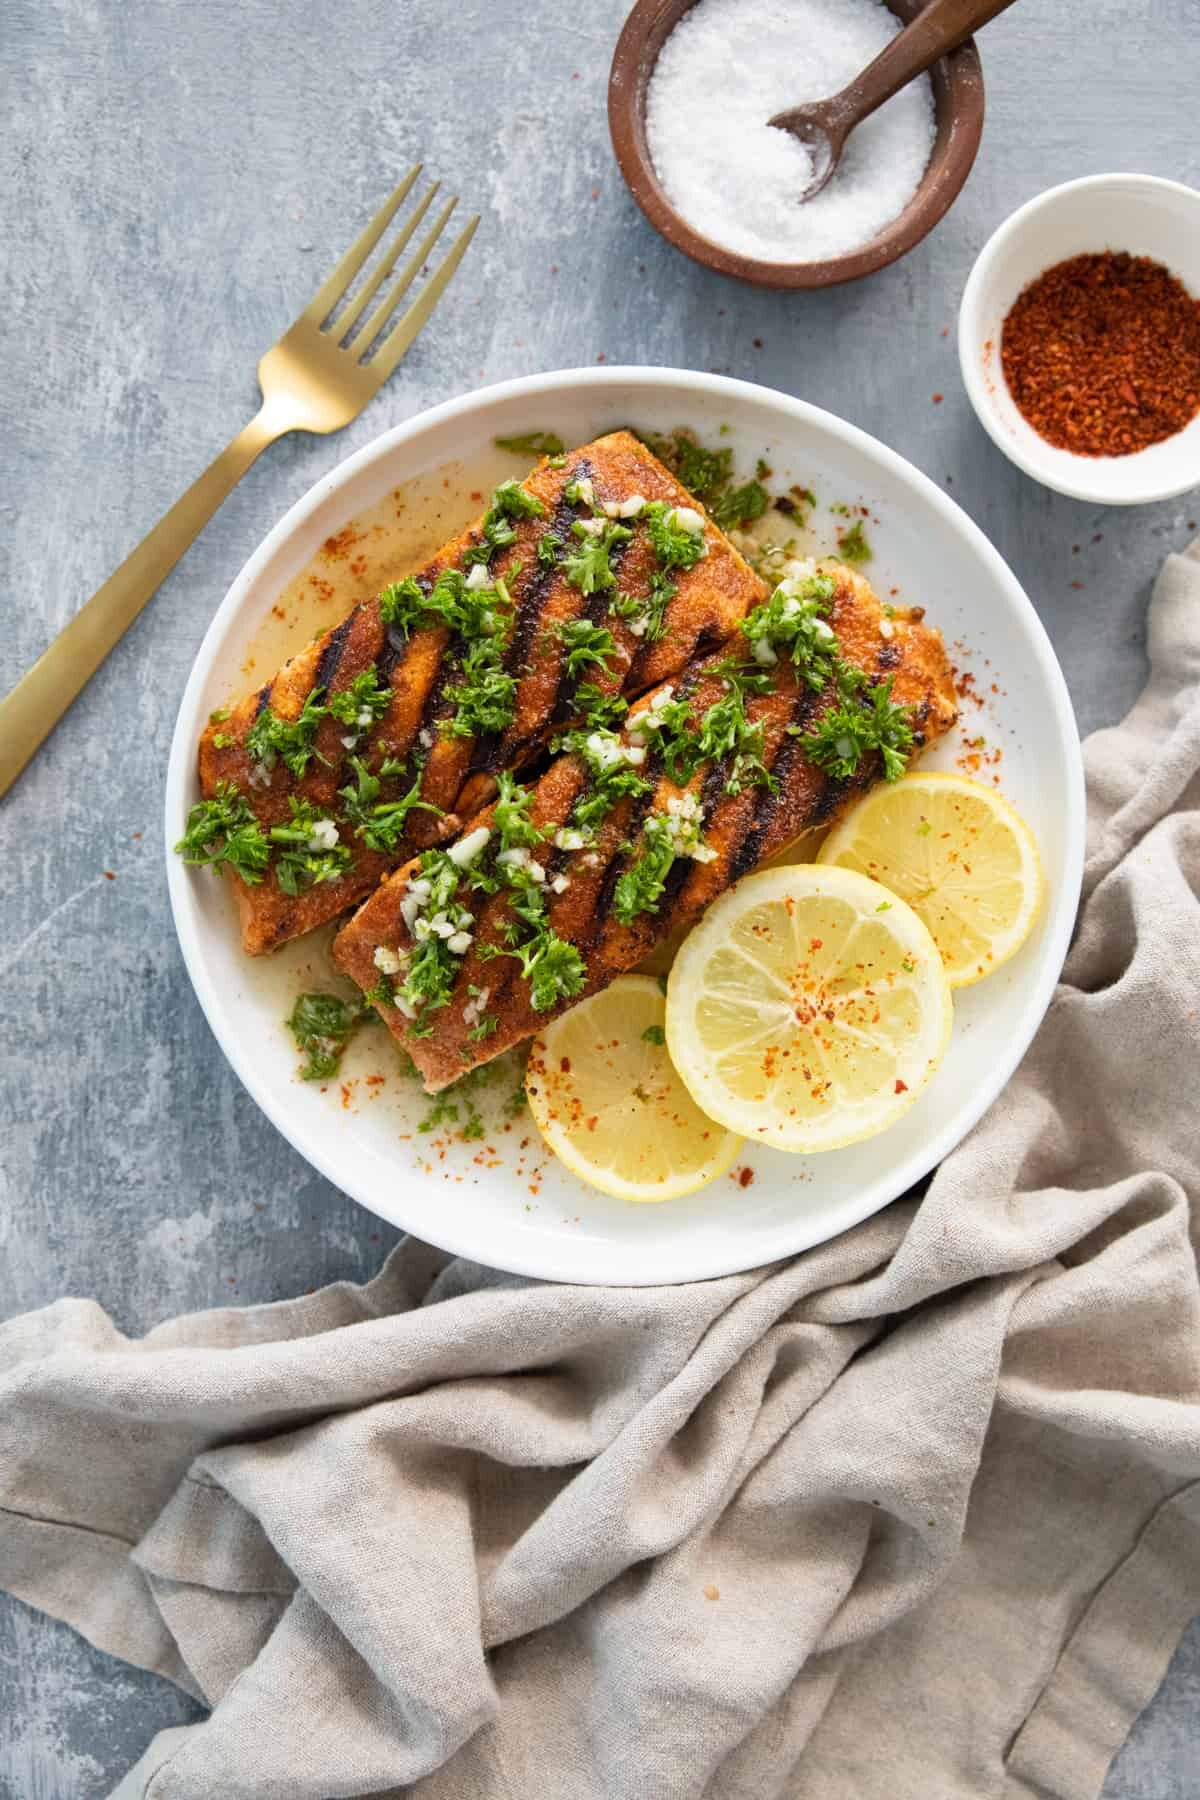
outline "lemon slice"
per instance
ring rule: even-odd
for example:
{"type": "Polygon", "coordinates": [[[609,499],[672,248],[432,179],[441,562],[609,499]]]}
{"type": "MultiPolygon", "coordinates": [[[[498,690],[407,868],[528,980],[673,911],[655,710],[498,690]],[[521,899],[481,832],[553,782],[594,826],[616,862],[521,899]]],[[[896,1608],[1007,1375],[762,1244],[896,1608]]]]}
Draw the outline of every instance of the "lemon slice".
{"type": "Polygon", "coordinates": [[[1034,838],[1012,807],[993,790],[975,781],[948,772],[907,775],[895,784],[878,786],[858,803],[824,841],[817,861],[869,874],[907,902],[926,924],[942,957],[952,988],[968,986],[994,971],[1015,954],[1028,937],[1041,906],[1045,886],[1034,838]]]}
{"type": "Polygon", "coordinates": [[[952,1024],[952,1002],[942,964],[929,932],[912,910],[877,883],[843,868],[801,865],[762,871],[744,880],[719,898],[683,944],[667,986],[666,1030],[669,1053],[698,1107],[731,1131],[794,1153],[832,1150],[882,1132],[904,1113],[930,1079],[944,1052],[952,1024]]]}
{"type": "Polygon", "coordinates": [[[673,1067],[664,1042],[665,1001],[657,980],[632,974],[621,978],[564,1013],[533,1041],[526,1072],[526,1092],[531,1113],[550,1149],[579,1177],[610,1196],[634,1202],[665,1202],[699,1189],[732,1167],[743,1141],[701,1113],[673,1067]]]}

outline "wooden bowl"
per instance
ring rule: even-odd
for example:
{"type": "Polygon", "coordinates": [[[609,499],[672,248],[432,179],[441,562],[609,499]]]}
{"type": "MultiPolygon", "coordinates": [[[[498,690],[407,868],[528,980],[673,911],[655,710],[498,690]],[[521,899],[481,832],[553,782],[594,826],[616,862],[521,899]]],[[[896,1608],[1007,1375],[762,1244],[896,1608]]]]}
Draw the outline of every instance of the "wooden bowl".
{"type": "MultiPolygon", "coordinates": [[[[747,257],[716,244],[692,228],[673,207],[659,183],[646,141],[645,112],[647,86],[665,39],[696,0],[637,0],[618,39],[611,69],[608,98],[610,130],[617,159],[631,193],[648,218],[668,241],[702,265],[760,286],[783,289],[820,288],[854,280],[883,268],[909,251],[938,223],[958,195],[974,162],[982,132],[985,104],[981,62],[972,40],[931,68],[937,130],[929,162],[916,193],[898,217],[866,245],[836,258],[809,262],[773,262],[747,257]]],[[[925,0],[887,0],[890,10],[906,25],[921,10],[925,0]]]]}

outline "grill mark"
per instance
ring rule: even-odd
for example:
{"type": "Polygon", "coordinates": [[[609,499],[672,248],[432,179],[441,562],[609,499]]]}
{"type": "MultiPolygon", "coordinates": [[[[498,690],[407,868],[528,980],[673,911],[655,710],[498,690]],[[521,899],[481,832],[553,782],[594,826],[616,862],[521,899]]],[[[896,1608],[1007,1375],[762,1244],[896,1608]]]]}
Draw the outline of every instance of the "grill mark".
{"type": "MultiPolygon", "coordinates": [[[[567,673],[567,660],[564,655],[561,662],[557,687],[551,715],[551,723],[562,723],[571,717],[574,710],[574,696],[581,681],[596,679],[596,672],[592,665],[572,677],[567,673]]],[[[595,626],[608,617],[612,596],[618,585],[615,580],[613,587],[598,591],[586,597],[580,616],[595,626]]],[[[633,542],[631,538],[615,546],[610,553],[609,562],[615,576],[619,574],[620,567],[633,542]]],[[[622,688],[636,661],[636,654],[622,675],[622,688]]]]}
{"type": "Polygon", "coordinates": [[[269,704],[273,686],[273,677],[258,691],[254,713],[254,719],[259,718],[269,704]]]}
{"type": "MultiPolygon", "coordinates": [[[[393,644],[390,635],[394,627],[387,626],[380,615],[379,621],[382,637],[380,652],[376,660],[379,674],[381,680],[388,680],[402,658],[407,654],[408,639],[401,639],[401,648],[393,644]]],[[[423,572],[413,578],[424,594],[428,596],[434,585],[434,580],[427,574],[423,572]]],[[[378,600],[374,603],[378,608],[378,600]]]]}
{"type": "Polygon", "coordinates": [[[881,649],[877,661],[877,671],[883,674],[898,667],[901,661],[900,647],[893,642],[886,642],[881,649]]]}
{"type": "Polygon", "coordinates": [[[327,690],[335,676],[340,665],[356,612],[352,612],[331,633],[316,666],[311,692],[317,689],[327,690]]]}
{"type": "MultiPolygon", "coordinates": [[[[687,653],[687,659],[705,655],[738,637],[736,625],[729,633],[723,632],[718,622],[710,618],[703,625],[692,641],[687,653]]],[[[653,640],[644,638],[640,640],[629,669],[626,673],[626,686],[634,687],[640,679],[642,666],[662,641],[671,636],[670,621],[672,600],[664,610],[662,636],[653,640]]]]}
{"type": "MultiPolygon", "coordinates": [[[[510,673],[526,661],[532,636],[542,613],[548,592],[559,572],[560,564],[556,563],[548,567],[538,564],[530,579],[524,586],[518,602],[513,634],[506,649],[505,664],[510,673]]],[[[539,536],[549,532],[562,542],[567,540],[573,522],[577,515],[575,506],[564,498],[561,491],[548,524],[543,526],[539,536]]],[[[586,457],[571,469],[568,480],[590,477],[593,467],[586,457]]]]}
{"type": "Polygon", "coordinates": [[[669,909],[695,866],[693,859],[689,857],[677,856],[674,860],[664,882],[663,894],[659,903],[660,911],[657,916],[659,925],[665,923],[661,910],[664,905],[669,909]]]}
{"type": "MultiPolygon", "coordinates": [[[[847,795],[857,790],[864,790],[870,784],[864,777],[864,772],[862,766],[853,777],[828,777],[825,782],[805,822],[807,829],[819,828],[830,820],[847,795]]],[[[878,679],[883,656],[891,646],[885,643],[881,647],[872,673],[874,680],[878,679]]],[[[874,779],[873,771],[870,780],[874,779]]]]}
{"type": "Polygon", "coordinates": [[[385,626],[382,645],[376,661],[379,680],[390,684],[390,679],[407,648],[403,651],[396,647],[391,640],[390,632],[391,628],[385,626]]]}
{"type": "Polygon", "coordinates": [[[450,670],[450,660],[444,649],[434,675],[430,683],[425,696],[413,741],[417,740],[423,730],[432,728],[434,717],[443,697],[450,670]]]}
{"type": "MultiPolygon", "coordinates": [[[[557,563],[547,568],[538,564],[518,596],[512,635],[505,650],[504,665],[507,674],[516,674],[527,660],[532,639],[543,614],[550,589],[559,571],[557,563]]],[[[505,733],[490,733],[474,743],[467,774],[494,773],[498,767],[505,733]]],[[[561,540],[566,538],[576,513],[574,506],[562,498],[561,494],[548,523],[544,524],[541,535],[548,531],[561,540]]],[[[571,471],[570,479],[590,473],[591,464],[584,458],[571,471]]],[[[509,756],[517,755],[522,747],[509,745],[509,756]]]]}
{"type": "MultiPolygon", "coordinates": [[[[606,922],[617,883],[622,873],[631,865],[631,851],[615,850],[607,865],[593,906],[592,918],[588,932],[579,942],[578,947],[586,953],[595,947],[606,922]]],[[[652,809],[656,791],[663,772],[661,758],[653,755],[644,766],[644,775],[650,783],[649,791],[636,797],[628,819],[625,836],[631,843],[635,843],[645,821],[652,809]]]]}
{"type": "MultiPolygon", "coordinates": [[[[785,727],[771,765],[771,773],[777,778],[775,789],[763,788],[747,822],[747,827],[730,861],[729,878],[732,882],[752,868],[759,858],[761,847],[783,797],[784,784],[792,765],[800,754],[799,736],[788,735],[785,727]]],[[[802,728],[808,724],[822,695],[805,685],[794,698],[788,725],[802,728]]]]}

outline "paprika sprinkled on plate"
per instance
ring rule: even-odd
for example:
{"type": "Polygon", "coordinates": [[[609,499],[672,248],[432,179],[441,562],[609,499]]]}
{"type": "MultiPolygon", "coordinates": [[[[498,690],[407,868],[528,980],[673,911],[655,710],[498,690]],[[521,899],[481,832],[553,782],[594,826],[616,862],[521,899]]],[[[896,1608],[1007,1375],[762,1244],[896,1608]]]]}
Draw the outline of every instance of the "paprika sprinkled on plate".
{"type": "Polygon", "coordinates": [[[1181,431],[1200,410],[1200,304],[1168,269],[1149,258],[1108,250],[1074,257],[1048,268],[1022,292],[1005,319],[1000,349],[1004,376],[1015,403],[1029,424],[1051,444],[1081,455],[1104,457],[1130,455],[1181,431]]]}

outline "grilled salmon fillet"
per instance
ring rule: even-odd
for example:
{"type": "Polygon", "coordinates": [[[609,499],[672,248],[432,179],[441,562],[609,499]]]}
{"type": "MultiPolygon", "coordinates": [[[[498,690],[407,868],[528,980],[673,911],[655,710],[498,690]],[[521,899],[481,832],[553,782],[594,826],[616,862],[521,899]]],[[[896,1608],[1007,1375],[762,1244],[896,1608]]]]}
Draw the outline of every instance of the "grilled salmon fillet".
{"type": "MultiPolygon", "coordinates": [[[[594,754],[585,744],[557,757],[528,791],[527,812],[537,836],[535,849],[508,851],[508,864],[533,856],[549,928],[580,960],[573,989],[542,1005],[523,969],[520,894],[505,882],[496,803],[471,819],[461,840],[463,874],[444,923],[455,929],[452,982],[436,1011],[389,1003],[413,957],[422,923],[413,887],[429,874],[418,858],[387,879],[336,937],[333,958],[370,996],[433,1093],[538,1030],[549,1018],[638,964],[661,939],[694,921],[726,886],[804,834],[828,825],[885,772],[879,749],[864,751],[852,773],[839,772],[836,710],[846,697],[832,676],[816,687],[792,658],[766,650],[756,662],[740,633],[734,644],[691,659],[679,677],[636,702],[618,739],[626,754],[632,749],[642,791],[621,796],[590,833],[571,826],[596,779],[594,754]],[[661,732],[643,725],[682,703],[723,752],[681,769],[661,732]],[[647,845],[672,834],[679,853],[666,856],[661,885],[649,908],[630,916],[630,887],[646,875],[647,845]],[[833,747],[820,754],[811,746],[823,720],[834,733],[833,747]],[[742,710],[741,737],[722,729],[731,707],[742,710]]],[[[844,662],[868,678],[850,704],[903,706],[911,740],[905,752],[917,753],[954,724],[956,708],[951,672],[939,634],[922,623],[922,609],[884,609],[864,577],[845,566],[825,566],[830,592],[822,618],[844,662]]]]}
{"type": "Polygon", "coordinates": [[[497,492],[492,509],[409,580],[398,624],[386,595],[365,602],[285,665],[269,682],[208,724],[199,747],[200,786],[206,802],[224,796],[252,815],[264,835],[319,816],[311,848],[329,852],[308,870],[294,862],[281,887],[276,853],[247,880],[231,865],[245,951],[260,954],[339,915],[369,892],[383,874],[425,846],[453,836],[494,791],[496,771],[521,767],[575,710],[577,690],[586,682],[606,694],[637,695],[682,668],[694,654],[723,640],[765,591],[761,580],[657,458],[631,432],[617,431],[539,465],[524,482],[497,492]],[[438,578],[455,569],[497,587],[491,625],[501,656],[472,644],[437,612],[422,613],[420,596],[438,595],[438,578]],[[649,534],[656,503],[689,511],[704,551],[691,566],[665,566],[649,534]],[[403,831],[364,842],[364,792],[372,814],[405,796],[421,803],[402,815],[403,831]],[[604,628],[612,639],[608,654],[589,660],[586,627],[604,628]],[[598,569],[571,561],[590,546],[597,550],[598,569]],[[371,791],[370,783],[386,761],[389,770],[371,791]],[[480,706],[463,698],[472,683],[480,706]]]}

